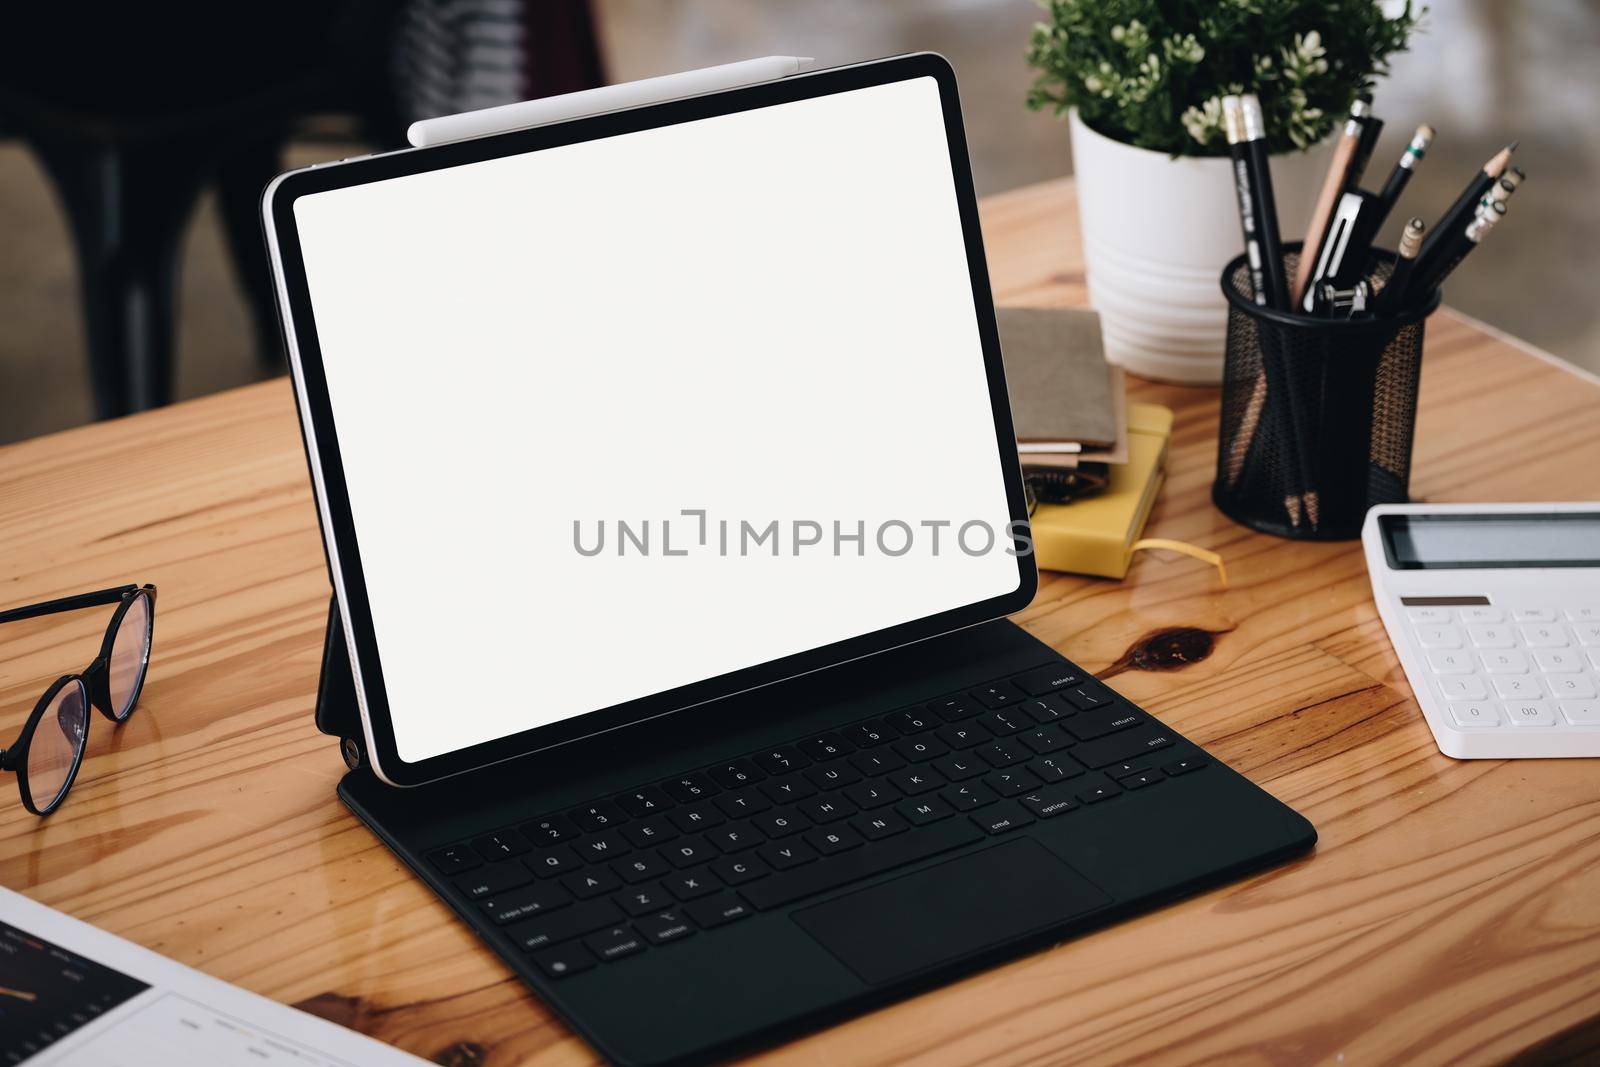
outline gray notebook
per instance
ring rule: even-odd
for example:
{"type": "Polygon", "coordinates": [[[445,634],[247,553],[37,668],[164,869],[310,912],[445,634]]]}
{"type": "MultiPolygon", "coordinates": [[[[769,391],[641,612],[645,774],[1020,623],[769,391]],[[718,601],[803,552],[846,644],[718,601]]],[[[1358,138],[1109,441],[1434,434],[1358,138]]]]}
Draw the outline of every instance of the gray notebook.
{"type": "Polygon", "coordinates": [[[1112,448],[1117,442],[1117,420],[1111,370],[1105,360],[1098,314],[1082,309],[996,308],[997,322],[1017,440],[1023,450],[1061,452],[1112,448]]]}

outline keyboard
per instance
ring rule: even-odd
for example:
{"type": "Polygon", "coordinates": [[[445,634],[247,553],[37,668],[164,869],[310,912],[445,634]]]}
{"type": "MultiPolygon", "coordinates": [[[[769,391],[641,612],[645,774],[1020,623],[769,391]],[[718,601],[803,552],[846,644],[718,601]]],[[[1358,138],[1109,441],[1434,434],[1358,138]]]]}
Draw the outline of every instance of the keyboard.
{"type": "Polygon", "coordinates": [[[1131,790],[1184,788],[1178,780],[1207,766],[1200,751],[1072,665],[1060,661],[941,698],[678,774],[513,825],[495,827],[430,852],[426,860],[449,886],[453,905],[476,925],[504,933],[548,978],[559,979],[663,950],[691,937],[718,936],[738,921],[1047,819],[1087,819],[1131,790]]]}

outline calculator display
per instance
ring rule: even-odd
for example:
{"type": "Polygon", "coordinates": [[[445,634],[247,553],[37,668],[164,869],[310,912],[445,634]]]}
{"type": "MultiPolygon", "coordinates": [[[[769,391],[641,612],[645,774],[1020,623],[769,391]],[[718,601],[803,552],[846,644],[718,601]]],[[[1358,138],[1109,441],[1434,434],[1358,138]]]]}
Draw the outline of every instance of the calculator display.
{"type": "Polygon", "coordinates": [[[1393,569],[1568,567],[1600,567],[1600,513],[1569,512],[1512,514],[1386,515],[1379,520],[1388,562],[1393,569]]]}

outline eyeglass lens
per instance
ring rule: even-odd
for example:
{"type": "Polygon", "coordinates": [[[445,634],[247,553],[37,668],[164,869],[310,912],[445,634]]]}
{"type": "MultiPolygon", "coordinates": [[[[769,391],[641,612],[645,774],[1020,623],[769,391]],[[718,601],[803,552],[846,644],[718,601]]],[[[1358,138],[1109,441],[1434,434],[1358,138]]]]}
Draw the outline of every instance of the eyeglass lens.
{"type": "Polygon", "coordinates": [[[75,679],[57,691],[36,727],[27,749],[27,775],[28,791],[35,807],[43,812],[53,806],[67,786],[86,736],[88,704],[86,691],[81,681],[75,679]]]}
{"type": "Polygon", "coordinates": [[[115,718],[121,720],[131,712],[140,690],[148,663],[152,633],[150,599],[146,594],[141,593],[134,597],[122,618],[114,638],[108,673],[108,686],[111,705],[115,718]]]}

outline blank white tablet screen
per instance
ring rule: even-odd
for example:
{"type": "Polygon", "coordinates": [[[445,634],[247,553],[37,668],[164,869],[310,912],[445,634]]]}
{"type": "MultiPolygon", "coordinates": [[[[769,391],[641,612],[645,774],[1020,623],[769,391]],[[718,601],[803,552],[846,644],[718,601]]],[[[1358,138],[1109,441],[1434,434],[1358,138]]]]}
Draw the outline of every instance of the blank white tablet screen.
{"type": "Polygon", "coordinates": [[[398,753],[413,762],[1015,591],[1018,561],[1004,551],[1009,516],[937,84],[917,79],[301,197],[293,204],[398,753]],[[1001,543],[984,552],[986,527],[1001,543]]]}

